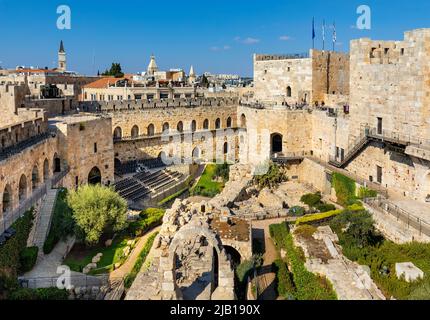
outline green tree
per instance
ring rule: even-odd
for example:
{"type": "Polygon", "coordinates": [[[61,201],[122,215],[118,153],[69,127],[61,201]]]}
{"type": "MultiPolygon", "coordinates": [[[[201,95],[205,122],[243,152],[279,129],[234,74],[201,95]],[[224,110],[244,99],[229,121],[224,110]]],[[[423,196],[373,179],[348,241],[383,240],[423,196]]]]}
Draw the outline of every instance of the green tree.
{"type": "Polygon", "coordinates": [[[98,243],[102,234],[108,232],[116,232],[126,228],[126,222],[127,202],[114,191],[110,188],[99,185],[87,185],[81,187],[76,191],[70,192],[67,197],[67,201],[73,212],[73,217],[76,222],[77,228],[77,233],[88,245],[93,245],[98,243]]]}
{"type": "Polygon", "coordinates": [[[106,76],[113,76],[117,78],[120,78],[124,76],[124,74],[122,71],[121,64],[119,63],[112,63],[110,70],[107,70],[101,75],[106,76]]]}
{"type": "Polygon", "coordinates": [[[257,184],[260,189],[268,188],[272,188],[271,189],[276,187],[283,182],[287,181],[287,178],[283,171],[281,170],[279,166],[271,162],[269,165],[268,169],[266,174],[259,176],[258,175],[254,176],[254,183],[257,184]]]}

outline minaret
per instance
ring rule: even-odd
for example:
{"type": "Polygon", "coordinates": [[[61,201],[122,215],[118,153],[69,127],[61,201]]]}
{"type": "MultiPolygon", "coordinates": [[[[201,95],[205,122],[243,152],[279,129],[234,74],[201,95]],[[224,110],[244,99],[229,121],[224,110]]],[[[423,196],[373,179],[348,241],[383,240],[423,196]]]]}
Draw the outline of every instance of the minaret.
{"type": "Polygon", "coordinates": [[[190,85],[195,83],[196,79],[196,77],[193,66],[191,66],[189,74],[188,81],[190,85]]]}
{"type": "Polygon", "coordinates": [[[153,55],[151,55],[150,63],[149,64],[147,70],[147,75],[151,75],[152,76],[158,71],[158,67],[155,60],[155,56],[153,55]]]}
{"type": "Polygon", "coordinates": [[[62,40],[61,39],[58,55],[58,71],[63,72],[64,72],[67,70],[66,57],[66,53],[64,49],[64,45],[62,40]]]}

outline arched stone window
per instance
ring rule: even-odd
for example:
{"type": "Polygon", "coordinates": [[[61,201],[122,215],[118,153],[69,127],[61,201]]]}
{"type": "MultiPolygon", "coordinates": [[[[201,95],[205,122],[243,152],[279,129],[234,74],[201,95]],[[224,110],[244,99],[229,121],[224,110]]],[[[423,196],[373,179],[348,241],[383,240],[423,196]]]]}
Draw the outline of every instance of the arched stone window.
{"type": "Polygon", "coordinates": [[[150,124],[147,128],[147,135],[150,136],[154,136],[155,132],[155,128],[153,124],[150,124]]]}
{"type": "Polygon", "coordinates": [[[272,153],[281,153],[283,150],[283,138],[281,134],[277,133],[271,135],[271,149],[272,153]]]}
{"type": "Polygon", "coordinates": [[[197,128],[196,122],[194,119],[191,123],[191,131],[194,132],[195,132],[197,128]]]}
{"type": "Polygon", "coordinates": [[[228,117],[226,123],[227,128],[231,128],[232,126],[232,118],[230,117],[228,117]]]}
{"type": "Polygon", "coordinates": [[[201,156],[201,152],[199,148],[197,147],[193,149],[192,154],[192,160],[193,164],[196,163],[198,163],[201,156]]]}
{"type": "Polygon", "coordinates": [[[116,127],[114,130],[113,138],[116,139],[121,139],[122,137],[122,131],[121,127],[116,127]]]}
{"type": "Polygon", "coordinates": [[[177,131],[182,133],[183,131],[183,122],[181,121],[179,121],[177,125],[177,131]]]}
{"type": "Polygon", "coordinates": [[[10,185],[8,183],[5,188],[3,192],[2,207],[2,212],[5,213],[9,212],[12,208],[12,193],[10,185]]]}
{"type": "Polygon", "coordinates": [[[205,119],[203,123],[203,129],[208,130],[209,128],[209,120],[207,119],[205,119]]]}
{"type": "Polygon", "coordinates": [[[49,178],[49,164],[48,159],[46,159],[44,160],[43,169],[43,177],[45,183],[49,178]]]}
{"type": "Polygon", "coordinates": [[[89,173],[88,178],[88,183],[92,185],[102,184],[101,183],[101,172],[98,167],[94,167],[89,173]]]}
{"type": "Polygon", "coordinates": [[[290,86],[288,86],[287,89],[287,97],[292,97],[292,90],[290,86]]]}
{"type": "Polygon", "coordinates": [[[61,172],[61,160],[57,154],[57,153],[54,154],[53,163],[53,173],[57,173],[61,172]]]}
{"type": "Polygon", "coordinates": [[[138,137],[139,135],[139,127],[136,125],[134,125],[131,130],[131,137],[134,138],[138,137]]]}
{"type": "Polygon", "coordinates": [[[223,146],[223,153],[226,154],[228,153],[228,144],[226,141],[223,146]]]}
{"type": "Polygon", "coordinates": [[[20,179],[19,184],[18,192],[19,200],[20,203],[26,199],[27,197],[27,179],[25,175],[23,174],[20,179]]]}
{"type": "Polygon", "coordinates": [[[39,174],[38,169],[36,164],[33,168],[32,173],[32,190],[34,190],[38,187],[40,179],[39,178],[39,174]]]}
{"type": "Polygon", "coordinates": [[[168,133],[170,128],[169,125],[169,123],[165,122],[163,125],[162,131],[164,132],[162,133],[168,133]]]}
{"type": "Polygon", "coordinates": [[[246,128],[247,124],[247,122],[245,114],[242,114],[241,117],[241,121],[240,119],[241,126],[242,128],[246,128]]]}
{"type": "Polygon", "coordinates": [[[218,117],[215,122],[215,129],[220,129],[221,127],[221,121],[218,117]]]}

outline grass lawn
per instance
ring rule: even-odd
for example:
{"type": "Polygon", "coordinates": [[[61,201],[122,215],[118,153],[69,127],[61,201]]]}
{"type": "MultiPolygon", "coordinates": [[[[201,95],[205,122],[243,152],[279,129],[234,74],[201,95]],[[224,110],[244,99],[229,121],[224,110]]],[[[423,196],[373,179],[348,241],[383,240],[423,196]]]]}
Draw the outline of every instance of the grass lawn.
{"type": "Polygon", "coordinates": [[[191,193],[194,195],[199,195],[209,197],[213,197],[221,192],[224,187],[224,183],[220,182],[214,181],[216,174],[215,174],[217,166],[216,164],[208,164],[205,169],[196,186],[192,189],[191,193]]]}
{"type": "Polygon", "coordinates": [[[115,264],[120,262],[123,263],[126,257],[122,257],[123,250],[127,245],[127,241],[133,239],[127,235],[121,235],[114,239],[114,240],[110,247],[105,247],[103,240],[96,246],[92,247],[88,247],[83,244],[76,244],[71,251],[64,262],[65,265],[69,266],[71,270],[81,272],[84,267],[91,262],[92,258],[98,253],[102,253],[103,255],[97,265],[97,269],[92,270],[89,274],[98,274],[112,272],[115,264]]]}
{"type": "Polygon", "coordinates": [[[100,261],[97,264],[97,268],[92,270],[89,274],[99,274],[112,272],[115,264],[120,263],[122,264],[126,261],[127,257],[123,256],[123,249],[126,247],[129,240],[135,240],[135,243],[147,232],[161,223],[165,210],[156,208],[148,208],[141,213],[141,218],[138,220],[130,223],[127,229],[117,235],[110,247],[105,247],[105,242],[110,237],[104,236],[96,246],[89,247],[84,244],[76,244],[63,263],[71,268],[71,270],[81,272],[84,267],[90,263],[93,257],[99,253],[103,254],[100,261]]]}

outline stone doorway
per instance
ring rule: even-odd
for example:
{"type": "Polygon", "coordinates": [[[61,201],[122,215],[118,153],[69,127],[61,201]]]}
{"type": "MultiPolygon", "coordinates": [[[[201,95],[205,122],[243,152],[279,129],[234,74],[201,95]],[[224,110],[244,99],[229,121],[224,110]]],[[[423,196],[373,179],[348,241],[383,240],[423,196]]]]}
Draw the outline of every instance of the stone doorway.
{"type": "Polygon", "coordinates": [[[98,167],[94,167],[90,172],[88,176],[88,183],[92,185],[94,185],[101,184],[102,180],[101,176],[101,172],[98,167]]]}
{"type": "Polygon", "coordinates": [[[271,152],[272,154],[281,153],[283,152],[283,139],[282,135],[278,133],[274,133],[271,137],[271,152]]]}

